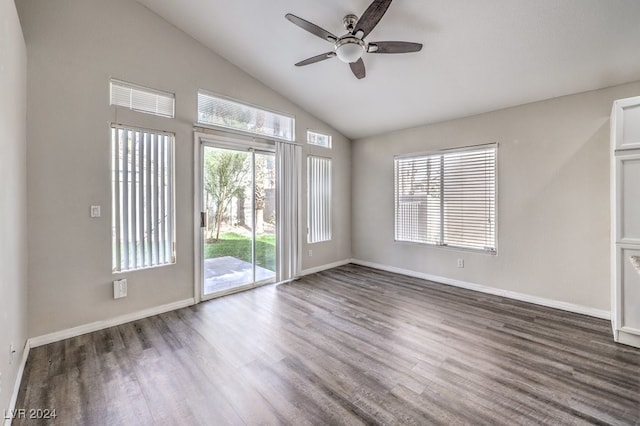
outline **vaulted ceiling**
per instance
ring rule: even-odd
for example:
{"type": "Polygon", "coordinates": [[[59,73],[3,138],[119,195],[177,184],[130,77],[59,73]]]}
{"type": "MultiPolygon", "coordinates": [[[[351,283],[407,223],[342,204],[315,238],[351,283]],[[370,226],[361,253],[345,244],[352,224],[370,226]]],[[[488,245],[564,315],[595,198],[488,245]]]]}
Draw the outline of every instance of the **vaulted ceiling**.
{"type": "Polygon", "coordinates": [[[380,22],[366,38],[368,42],[382,40],[403,40],[423,43],[422,52],[390,55],[365,53],[366,79],[356,80],[348,65],[335,58],[302,67],[293,66],[300,60],[332,50],[332,45],[285,20],[285,13],[293,13],[339,36],[346,34],[341,18],[351,13],[361,16],[371,0],[137,0],[217,53],[352,139],[409,127],[471,115],[544,99],[640,80],[640,0],[395,0],[380,22]]]}

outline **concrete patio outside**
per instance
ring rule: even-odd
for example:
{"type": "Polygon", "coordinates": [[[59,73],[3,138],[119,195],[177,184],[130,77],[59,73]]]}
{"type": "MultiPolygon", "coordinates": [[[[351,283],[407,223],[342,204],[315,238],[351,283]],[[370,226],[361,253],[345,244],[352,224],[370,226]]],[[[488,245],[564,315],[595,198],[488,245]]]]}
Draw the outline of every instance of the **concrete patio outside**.
{"type": "MultiPolygon", "coordinates": [[[[209,295],[253,283],[252,278],[252,264],[243,260],[230,256],[221,256],[223,257],[212,258],[204,260],[204,295],[209,295]]],[[[275,279],[275,272],[265,268],[255,265],[255,282],[259,282],[271,279],[275,279]]]]}

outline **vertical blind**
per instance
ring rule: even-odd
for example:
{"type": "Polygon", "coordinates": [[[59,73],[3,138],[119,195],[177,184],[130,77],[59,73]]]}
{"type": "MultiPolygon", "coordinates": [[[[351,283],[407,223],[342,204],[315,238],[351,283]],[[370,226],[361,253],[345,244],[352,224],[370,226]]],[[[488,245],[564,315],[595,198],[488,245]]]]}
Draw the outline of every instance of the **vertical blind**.
{"type": "Polygon", "coordinates": [[[299,275],[301,267],[300,246],[300,197],[302,173],[302,161],[301,146],[284,142],[276,142],[276,178],[277,186],[276,195],[278,224],[277,228],[277,254],[276,258],[277,266],[277,278],[278,282],[294,279],[299,275]]]}
{"type": "Polygon", "coordinates": [[[480,250],[496,252],[496,144],[485,146],[406,157],[395,158],[395,236],[396,240],[480,250]]]}
{"type": "Polygon", "coordinates": [[[113,79],[110,82],[110,105],[114,105],[123,107],[137,111],[170,118],[174,118],[175,114],[175,94],[165,92],[113,79]]]}
{"type": "Polygon", "coordinates": [[[307,172],[308,178],[308,209],[307,216],[308,242],[313,243],[331,240],[332,227],[331,220],[331,195],[332,191],[331,172],[331,159],[314,156],[308,156],[307,172]]]}
{"type": "Polygon", "coordinates": [[[198,96],[198,123],[209,125],[218,126],[250,133],[272,137],[289,141],[294,141],[294,121],[293,117],[288,116],[219,97],[199,91],[198,96]]]}
{"type": "Polygon", "coordinates": [[[112,126],[111,130],[112,148],[112,216],[113,250],[113,272],[119,272],[175,263],[175,258],[173,162],[174,136],[164,132],[112,126]]]}

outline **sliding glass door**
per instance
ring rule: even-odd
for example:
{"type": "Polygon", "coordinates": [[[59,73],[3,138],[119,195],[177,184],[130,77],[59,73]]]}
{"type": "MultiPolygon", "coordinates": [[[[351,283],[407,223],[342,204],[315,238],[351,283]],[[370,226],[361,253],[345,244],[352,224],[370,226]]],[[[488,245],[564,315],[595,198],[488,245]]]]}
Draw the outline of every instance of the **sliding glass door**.
{"type": "Polygon", "coordinates": [[[276,188],[275,155],[264,146],[250,147],[240,143],[236,148],[230,143],[216,144],[215,140],[201,144],[201,186],[202,296],[203,300],[276,281],[276,188]]]}

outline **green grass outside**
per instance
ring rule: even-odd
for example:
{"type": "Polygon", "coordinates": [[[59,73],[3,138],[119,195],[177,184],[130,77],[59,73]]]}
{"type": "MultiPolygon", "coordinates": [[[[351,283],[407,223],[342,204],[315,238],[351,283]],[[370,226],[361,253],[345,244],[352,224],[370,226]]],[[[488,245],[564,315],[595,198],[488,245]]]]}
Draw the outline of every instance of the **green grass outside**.
{"type": "MultiPolygon", "coordinates": [[[[226,256],[230,256],[252,263],[251,248],[251,238],[232,232],[228,232],[220,235],[219,241],[215,242],[206,242],[204,248],[204,255],[205,259],[226,256]]],[[[256,264],[271,271],[275,271],[275,235],[265,234],[256,236],[256,264]]]]}

